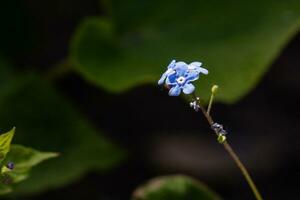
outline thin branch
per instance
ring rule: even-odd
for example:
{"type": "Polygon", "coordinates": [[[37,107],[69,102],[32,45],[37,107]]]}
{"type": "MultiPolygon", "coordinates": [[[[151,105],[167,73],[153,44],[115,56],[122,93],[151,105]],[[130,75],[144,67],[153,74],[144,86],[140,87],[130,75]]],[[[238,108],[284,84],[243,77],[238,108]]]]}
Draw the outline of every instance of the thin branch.
{"type": "MultiPolygon", "coordinates": [[[[225,141],[221,143],[230,156],[234,161],[240,170],[246,180],[252,191],[257,200],[263,200],[263,199],[256,186],[249,173],[246,168],[237,155],[228,142],[225,139],[225,141]]],[[[198,99],[194,92],[192,95],[194,100],[197,104],[205,117],[207,120],[210,126],[212,126],[214,123],[213,119],[209,113],[201,104],[199,98],[198,99]]],[[[215,133],[218,137],[219,135],[219,133],[215,131],[215,133]]]]}

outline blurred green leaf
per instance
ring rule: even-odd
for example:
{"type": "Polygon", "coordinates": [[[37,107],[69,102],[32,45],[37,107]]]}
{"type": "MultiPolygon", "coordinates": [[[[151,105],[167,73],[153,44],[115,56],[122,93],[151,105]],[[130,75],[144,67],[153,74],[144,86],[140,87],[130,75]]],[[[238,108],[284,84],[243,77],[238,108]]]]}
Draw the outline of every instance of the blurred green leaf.
{"type": "Polygon", "coordinates": [[[124,158],[124,152],[98,133],[79,113],[75,111],[74,107],[53,88],[53,86],[46,81],[38,78],[34,75],[30,75],[15,80],[0,93],[0,128],[6,128],[15,125],[19,134],[16,134],[14,142],[44,151],[51,151],[61,153],[59,157],[40,164],[33,169],[30,174],[30,178],[17,185],[13,192],[18,193],[28,193],[39,192],[48,189],[58,187],[76,180],[85,173],[91,170],[109,170],[124,158]]]}
{"type": "Polygon", "coordinates": [[[4,195],[9,193],[12,192],[12,186],[3,184],[0,184],[0,195],[4,195]]]}
{"type": "Polygon", "coordinates": [[[8,173],[9,176],[13,178],[13,183],[17,183],[26,179],[31,168],[45,160],[56,157],[59,155],[57,153],[49,152],[42,152],[26,147],[24,147],[20,145],[12,145],[11,149],[8,154],[6,158],[6,162],[12,162],[15,166],[13,170],[8,173]]]}
{"type": "Polygon", "coordinates": [[[5,159],[5,158],[7,154],[10,150],[11,142],[14,136],[15,130],[15,128],[12,129],[8,132],[0,135],[0,162],[5,159]]]}
{"type": "Polygon", "coordinates": [[[3,195],[12,192],[14,187],[15,187],[15,184],[25,180],[29,175],[31,168],[43,161],[57,156],[57,153],[46,152],[42,152],[18,145],[12,145],[10,150],[5,159],[4,164],[5,166],[8,162],[12,162],[14,164],[14,168],[13,169],[8,171],[1,175],[3,180],[2,179],[3,183],[1,184],[0,191],[0,195],[3,195]],[[7,179],[8,183],[4,183],[7,182],[3,179],[7,179]]]}
{"type": "Polygon", "coordinates": [[[185,200],[189,199],[196,200],[220,200],[220,198],[203,184],[187,176],[179,175],[172,175],[174,176],[169,176],[154,178],[156,179],[151,180],[143,186],[142,186],[135,191],[132,198],[134,200],[185,200]]]}
{"type": "Polygon", "coordinates": [[[71,44],[70,59],[75,68],[88,80],[99,86],[115,92],[119,92],[144,83],[156,83],[162,73],[172,59],[181,60],[188,62],[200,60],[210,72],[209,76],[203,76],[197,83],[198,92],[203,97],[208,98],[212,84],[219,84],[222,92],[217,95],[217,99],[227,102],[234,102],[251,90],[260,79],[264,73],[286,44],[296,33],[300,26],[300,1],[296,0],[277,1],[269,0],[264,1],[254,0],[239,1],[235,0],[223,1],[209,0],[175,1],[168,0],[164,1],[155,0],[149,1],[128,0],[130,1],[112,0],[108,6],[110,15],[106,18],[96,17],[91,17],[83,21],[79,26],[71,44]]]}

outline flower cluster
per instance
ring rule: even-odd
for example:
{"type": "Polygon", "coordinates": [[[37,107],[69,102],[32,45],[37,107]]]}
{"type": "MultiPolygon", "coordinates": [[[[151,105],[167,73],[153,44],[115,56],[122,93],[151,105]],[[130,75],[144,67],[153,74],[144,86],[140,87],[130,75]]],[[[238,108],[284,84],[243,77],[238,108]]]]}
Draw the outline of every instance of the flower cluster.
{"type": "Polygon", "coordinates": [[[202,63],[198,62],[193,62],[189,64],[185,64],[187,63],[181,61],[177,62],[174,59],[169,65],[167,68],[167,71],[163,74],[158,82],[159,86],[165,84],[170,88],[169,93],[170,96],[179,96],[182,90],[184,94],[190,94],[194,92],[195,88],[195,86],[190,82],[197,80],[199,77],[200,73],[207,74],[208,74],[208,70],[205,69],[201,67],[202,63]]]}

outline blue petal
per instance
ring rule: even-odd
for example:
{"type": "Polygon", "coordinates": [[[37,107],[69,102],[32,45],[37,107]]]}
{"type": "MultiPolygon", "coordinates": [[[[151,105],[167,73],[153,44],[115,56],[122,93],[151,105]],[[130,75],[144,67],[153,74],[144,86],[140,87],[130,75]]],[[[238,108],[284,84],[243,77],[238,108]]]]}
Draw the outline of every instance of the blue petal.
{"type": "Polygon", "coordinates": [[[198,73],[208,74],[208,70],[204,68],[200,67],[202,64],[203,63],[198,62],[192,62],[192,63],[188,65],[189,70],[192,71],[196,71],[198,73]]]}
{"type": "Polygon", "coordinates": [[[200,67],[199,67],[198,71],[199,69],[199,73],[202,73],[207,75],[209,73],[207,69],[200,67]]]}
{"type": "Polygon", "coordinates": [[[171,88],[169,91],[169,95],[172,96],[179,96],[181,92],[181,88],[177,85],[176,86],[171,88]]]}
{"type": "Polygon", "coordinates": [[[178,76],[184,76],[186,73],[188,69],[188,65],[184,62],[177,62],[174,68],[174,70],[176,70],[178,76]]]}
{"type": "Polygon", "coordinates": [[[176,65],[177,67],[186,66],[187,64],[185,62],[181,61],[177,62],[176,65]]]}
{"type": "Polygon", "coordinates": [[[162,85],[164,82],[167,76],[165,72],[161,77],[158,82],[158,85],[162,85]]]}
{"type": "Polygon", "coordinates": [[[200,62],[193,62],[189,64],[196,67],[199,67],[203,64],[200,62]]]}
{"type": "Polygon", "coordinates": [[[176,74],[177,73],[172,73],[174,74],[169,74],[171,75],[167,76],[166,80],[166,84],[169,85],[176,85],[177,84],[176,79],[178,78],[176,74]]]}
{"type": "Polygon", "coordinates": [[[170,69],[167,70],[161,77],[158,82],[158,85],[162,85],[163,84],[165,79],[169,76],[176,73],[175,72],[174,70],[170,68],[170,69]]]}
{"type": "Polygon", "coordinates": [[[189,94],[193,93],[195,89],[194,85],[190,84],[192,83],[188,83],[183,86],[183,91],[185,94],[189,94]]]}
{"type": "Polygon", "coordinates": [[[172,60],[170,64],[168,65],[168,69],[173,68],[175,67],[176,61],[177,60],[172,60]]]}
{"type": "Polygon", "coordinates": [[[194,71],[195,72],[189,72],[186,78],[186,83],[188,83],[196,80],[199,79],[199,73],[198,73],[194,71]]]}

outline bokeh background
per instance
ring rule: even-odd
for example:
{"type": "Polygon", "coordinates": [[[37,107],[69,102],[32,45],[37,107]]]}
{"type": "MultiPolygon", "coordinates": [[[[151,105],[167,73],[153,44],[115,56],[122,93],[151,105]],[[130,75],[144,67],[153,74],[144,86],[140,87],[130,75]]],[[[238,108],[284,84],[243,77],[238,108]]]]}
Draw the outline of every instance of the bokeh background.
{"type": "Polygon", "coordinates": [[[26,0],[10,0],[2,3],[0,10],[1,31],[0,62],[0,129],[7,130],[13,126],[17,127],[15,142],[42,150],[62,152],[60,157],[46,162],[32,170],[32,177],[15,187],[15,191],[2,199],[76,199],[90,198],[110,200],[129,199],[136,188],[150,179],[161,175],[178,174],[188,175],[206,184],[224,199],[253,199],[251,192],[239,171],[213,135],[202,115],[191,110],[186,99],[169,97],[167,93],[156,86],[156,81],[172,59],[191,61],[200,60],[210,72],[209,76],[201,78],[197,86],[197,93],[206,100],[209,95],[210,85],[220,84],[217,100],[213,107],[212,114],[217,121],[224,124],[229,133],[230,142],[250,171],[265,199],[298,199],[299,157],[299,68],[300,36],[298,32],[300,25],[300,3],[296,1],[278,2],[274,0],[258,1],[157,1],[135,0],[126,1],[90,0],[54,0],[50,1],[26,0]]]}

